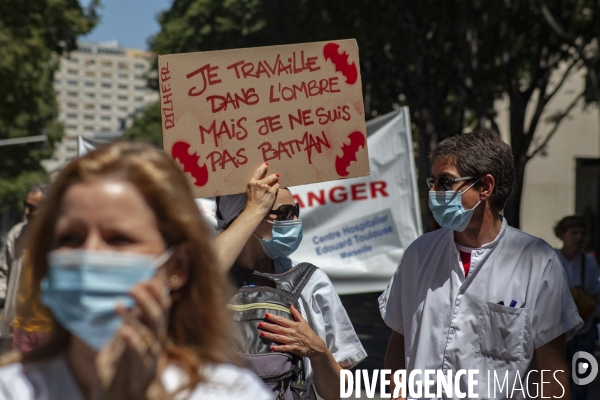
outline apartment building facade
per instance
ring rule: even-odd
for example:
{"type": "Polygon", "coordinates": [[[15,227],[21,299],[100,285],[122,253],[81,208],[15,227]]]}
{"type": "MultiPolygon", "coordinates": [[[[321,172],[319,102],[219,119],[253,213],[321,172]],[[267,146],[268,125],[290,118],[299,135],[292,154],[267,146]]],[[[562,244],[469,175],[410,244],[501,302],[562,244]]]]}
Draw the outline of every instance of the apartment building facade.
{"type": "Polygon", "coordinates": [[[99,43],[79,42],[77,50],[71,52],[60,60],[60,67],[56,74],[54,84],[60,111],[59,119],[65,125],[65,135],[55,152],[54,157],[46,162],[45,167],[51,174],[77,155],[77,135],[89,138],[118,137],[131,122],[134,114],[158,99],[158,93],[146,87],[147,76],[153,64],[153,55],[146,51],[122,47],[117,42],[99,43]]]}

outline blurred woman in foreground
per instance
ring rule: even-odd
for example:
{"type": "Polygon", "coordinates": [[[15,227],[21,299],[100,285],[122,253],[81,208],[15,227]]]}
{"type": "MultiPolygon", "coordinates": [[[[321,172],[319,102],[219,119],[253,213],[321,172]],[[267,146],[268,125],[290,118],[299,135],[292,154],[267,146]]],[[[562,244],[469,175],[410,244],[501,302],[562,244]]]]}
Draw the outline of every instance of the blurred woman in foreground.
{"type": "Polygon", "coordinates": [[[223,399],[267,399],[269,395],[256,377],[247,371],[228,364],[232,359],[229,349],[229,324],[225,310],[224,277],[216,268],[204,225],[184,176],[167,156],[151,146],[137,143],[118,143],[100,149],[70,163],[61,173],[51,188],[44,208],[35,223],[30,236],[30,256],[34,271],[34,287],[42,289],[31,301],[41,301],[53,314],[54,328],[49,342],[25,355],[15,353],[5,358],[0,371],[0,399],[223,399]]]}

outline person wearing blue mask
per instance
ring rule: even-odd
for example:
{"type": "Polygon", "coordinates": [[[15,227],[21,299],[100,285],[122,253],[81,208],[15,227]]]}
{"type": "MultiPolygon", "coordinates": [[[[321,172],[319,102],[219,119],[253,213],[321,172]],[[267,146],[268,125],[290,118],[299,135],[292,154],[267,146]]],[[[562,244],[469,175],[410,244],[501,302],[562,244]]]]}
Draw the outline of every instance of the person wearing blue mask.
{"type": "MultiPolygon", "coordinates": [[[[231,271],[230,275],[238,287],[269,286],[273,283],[263,277],[278,274],[283,274],[300,264],[290,259],[302,240],[302,224],[299,207],[288,189],[279,187],[278,175],[267,175],[268,164],[262,164],[248,183],[246,194],[217,197],[216,217],[220,233],[213,242],[219,257],[223,268],[231,271]]],[[[304,358],[309,377],[314,383],[317,394],[327,400],[340,398],[340,370],[352,368],[366,357],[366,353],[331,282],[325,273],[317,268],[301,291],[300,311],[291,306],[290,311],[294,322],[272,314],[266,314],[264,320],[256,328],[263,339],[273,341],[272,351],[289,353],[304,358]]]]}
{"type": "MultiPolygon", "coordinates": [[[[385,358],[386,367],[394,370],[440,370],[444,374],[461,370],[478,370],[471,397],[503,399],[547,396],[568,399],[568,372],[565,356],[565,341],[571,339],[582,324],[570,293],[564,270],[553,248],[542,240],[508,226],[502,211],[513,189],[515,178],[515,170],[511,149],[498,135],[487,130],[479,130],[472,133],[453,136],[441,142],[431,153],[432,176],[426,180],[429,187],[429,208],[441,228],[420,237],[407,248],[393,278],[379,300],[381,315],[392,331],[385,358]],[[496,377],[509,383],[503,389],[494,385],[496,377]],[[547,373],[528,376],[529,370],[543,370],[547,373]]],[[[436,387],[426,386],[422,380],[412,393],[437,393],[436,387]]],[[[469,379],[465,375],[460,378],[460,389],[466,391],[469,379]]],[[[457,390],[445,394],[444,398],[459,398],[457,390]]]]}
{"type": "Polygon", "coordinates": [[[50,189],[47,200],[31,229],[29,261],[33,272],[31,302],[44,304],[51,313],[52,329],[48,341],[27,353],[14,352],[0,360],[0,400],[168,399],[213,400],[224,399],[272,399],[271,395],[260,380],[249,371],[232,365],[236,357],[230,346],[230,325],[225,308],[227,299],[222,290],[227,284],[217,265],[201,215],[191,195],[191,190],[184,175],[166,154],[147,144],[123,142],[106,146],[73,161],[62,170],[50,189]]]}

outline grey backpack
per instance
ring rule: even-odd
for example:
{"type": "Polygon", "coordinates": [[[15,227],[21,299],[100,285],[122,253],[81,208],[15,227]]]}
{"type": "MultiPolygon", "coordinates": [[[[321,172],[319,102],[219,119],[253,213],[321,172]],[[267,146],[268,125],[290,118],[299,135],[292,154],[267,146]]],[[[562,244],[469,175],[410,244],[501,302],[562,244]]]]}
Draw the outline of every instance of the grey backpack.
{"type": "MultiPolygon", "coordinates": [[[[304,359],[293,354],[271,351],[272,341],[260,337],[260,331],[257,327],[259,322],[263,322],[265,313],[273,314],[287,319],[294,320],[289,310],[292,304],[300,311],[300,294],[317,267],[307,263],[302,263],[281,274],[252,273],[273,282],[275,287],[243,285],[229,303],[228,307],[233,313],[233,319],[238,328],[240,335],[240,340],[234,341],[234,348],[245,364],[244,366],[255,372],[274,393],[274,399],[283,400],[315,400],[316,396],[312,382],[307,379],[304,359]]],[[[306,318],[312,328],[312,322],[308,311],[306,318]]]]}

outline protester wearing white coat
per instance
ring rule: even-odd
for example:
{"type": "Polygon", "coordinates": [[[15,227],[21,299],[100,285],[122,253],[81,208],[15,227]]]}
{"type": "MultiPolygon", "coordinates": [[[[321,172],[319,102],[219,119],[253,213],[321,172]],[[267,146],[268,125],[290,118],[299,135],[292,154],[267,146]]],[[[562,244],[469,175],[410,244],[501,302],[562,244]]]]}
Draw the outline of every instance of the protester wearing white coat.
{"type": "MultiPolygon", "coordinates": [[[[443,229],[425,234],[408,247],[390,285],[380,300],[380,309],[385,322],[393,330],[385,358],[386,367],[391,369],[456,371],[461,370],[478,370],[474,394],[481,398],[523,398],[528,396],[524,390],[510,391],[515,386],[523,390],[530,370],[549,370],[545,375],[536,374],[528,380],[543,387],[544,396],[564,397],[568,383],[564,344],[582,324],[569,291],[564,271],[553,249],[543,241],[508,226],[501,212],[512,190],[515,174],[511,150],[495,133],[482,131],[452,137],[443,141],[432,151],[433,177],[427,180],[430,187],[429,204],[435,218],[443,229]],[[503,391],[489,392],[494,386],[494,373],[502,382],[507,376],[509,384],[503,391]]],[[[467,389],[467,375],[460,379],[460,389],[467,389]]],[[[453,391],[446,398],[458,398],[458,392],[453,391]]]]}

